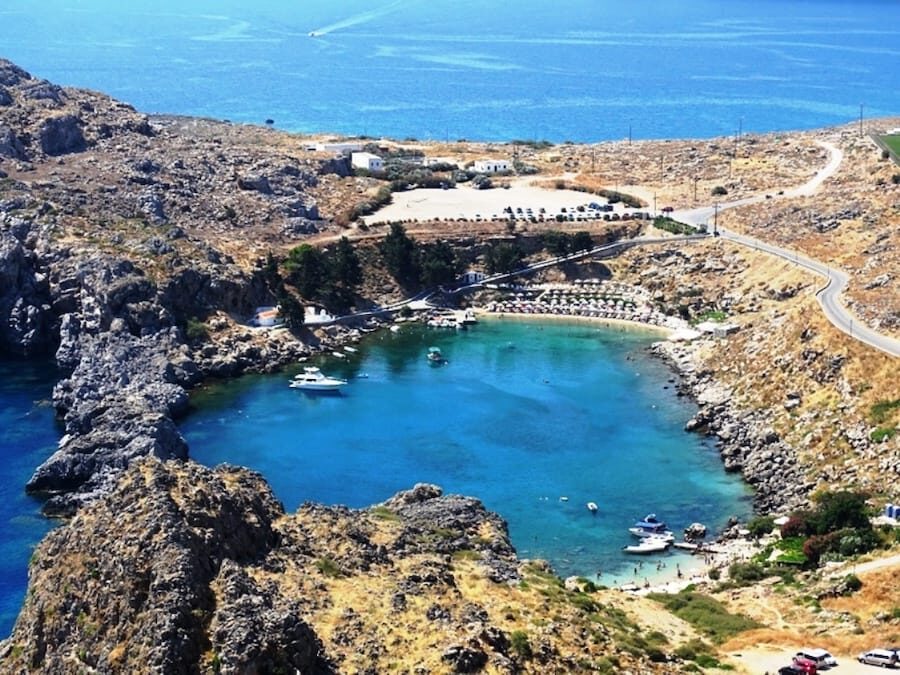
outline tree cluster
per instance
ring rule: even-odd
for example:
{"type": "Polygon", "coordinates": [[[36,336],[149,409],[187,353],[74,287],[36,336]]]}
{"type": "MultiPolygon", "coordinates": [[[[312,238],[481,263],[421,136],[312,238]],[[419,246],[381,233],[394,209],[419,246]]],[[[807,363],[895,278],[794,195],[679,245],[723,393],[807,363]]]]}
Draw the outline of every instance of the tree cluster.
{"type": "Polygon", "coordinates": [[[324,251],[305,243],[290,250],[285,265],[289,280],[304,299],[317,301],[330,308],[345,309],[352,304],[355,290],[362,280],[362,272],[359,259],[352,243],[343,236],[332,249],[324,251]]]}
{"type": "Polygon", "coordinates": [[[445,241],[428,244],[421,244],[407,234],[405,229],[400,223],[392,223],[389,232],[381,242],[379,248],[387,270],[402,285],[408,287],[431,287],[443,285],[455,281],[461,269],[460,262],[451,246],[445,241]]]}
{"type": "Polygon", "coordinates": [[[542,239],[545,249],[553,255],[558,257],[581,251],[593,249],[594,245],[593,239],[587,231],[581,231],[577,232],[573,235],[568,233],[552,230],[542,234],[542,239]]]}
{"type": "Polygon", "coordinates": [[[843,491],[824,493],[818,497],[815,510],[795,512],[781,528],[782,538],[797,537],[804,537],[803,552],[810,564],[817,565],[824,554],[833,554],[839,556],[848,556],[866,552],[876,547],[879,542],[870,522],[869,509],[866,503],[866,495],[862,493],[843,491]]]}
{"type": "Polygon", "coordinates": [[[497,242],[489,246],[484,255],[485,267],[489,274],[499,274],[511,272],[520,267],[524,256],[523,251],[514,242],[497,242]]]}

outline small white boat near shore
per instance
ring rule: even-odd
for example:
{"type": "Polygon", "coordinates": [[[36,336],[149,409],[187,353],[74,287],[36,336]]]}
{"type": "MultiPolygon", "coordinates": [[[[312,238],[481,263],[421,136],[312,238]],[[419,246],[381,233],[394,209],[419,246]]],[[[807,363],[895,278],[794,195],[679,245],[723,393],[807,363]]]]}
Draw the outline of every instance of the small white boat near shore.
{"type": "Polygon", "coordinates": [[[586,504],[587,509],[591,512],[595,514],[598,512],[598,506],[595,502],[591,501],[586,504]]]}
{"type": "Polygon", "coordinates": [[[653,537],[647,537],[637,544],[624,546],[623,551],[630,554],[648,554],[664,552],[671,543],[661,538],[653,537]]]}

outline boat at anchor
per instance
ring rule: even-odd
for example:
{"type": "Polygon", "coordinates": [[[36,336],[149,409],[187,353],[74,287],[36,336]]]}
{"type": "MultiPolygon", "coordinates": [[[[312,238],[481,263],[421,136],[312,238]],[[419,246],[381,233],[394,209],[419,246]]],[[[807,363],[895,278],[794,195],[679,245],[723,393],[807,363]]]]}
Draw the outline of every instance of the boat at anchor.
{"type": "Polygon", "coordinates": [[[289,385],[292,388],[311,391],[337,391],[343,386],[347,384],[347,380],[326,376],[318,367],[310,366],[306,366],[302,373],[296,375],[291,381],[289,385]]]}
{"type": "Polygon", "coordinates": [[[633,527],[629,528],[629,532],[633,535],[641,538],[648,537],[655,535],[662,535],[674,539],[674,535],[667,527],[666,523],[657,519],[656,514],[648,514],[644,519],[635,523],[633,527]]]}

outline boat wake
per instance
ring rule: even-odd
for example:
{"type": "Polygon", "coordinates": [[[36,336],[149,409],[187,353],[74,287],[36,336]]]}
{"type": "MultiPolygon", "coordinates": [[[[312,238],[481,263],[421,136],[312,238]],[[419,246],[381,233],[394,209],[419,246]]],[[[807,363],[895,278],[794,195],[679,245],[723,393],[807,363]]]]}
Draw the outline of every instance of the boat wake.
{"type": "Polygon", "coordinates": [[[336,31],[364,24],[386,15],[391,14],[399,9],[409,0],[396,0],[384,6],[365,12],[359,13],[342,20],[308,32],[310,37],[320,37],[336,31]]]}

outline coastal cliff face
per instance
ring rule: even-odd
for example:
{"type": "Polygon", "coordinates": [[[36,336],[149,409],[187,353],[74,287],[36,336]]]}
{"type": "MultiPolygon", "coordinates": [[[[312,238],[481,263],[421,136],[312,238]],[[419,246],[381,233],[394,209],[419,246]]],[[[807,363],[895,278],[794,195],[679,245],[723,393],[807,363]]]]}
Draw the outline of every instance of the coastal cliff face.
{"type": "Polygon", "coordinates": [[[679,391],[697,400],[699,412],[685,424],[686,430],[716,436],[725,469],[740,472],[754,488],[755,509],[763,513],[784,513],[806,505],[810,495],[818,489],[863,489],[888,502],[896,499],[896,481],[900,474],[900,436],[874,440],[872,435],[877,426],[870,411],[878,402],[896,400],[900,365],[897,359],[856,342],[833,327],[823,315],[813,296],[819,281],[787,261],[774,262],[766,255],[716,239],[691,248],[673,247],[650,251],[631,250],[609,264],[616,278],[639,284],[653,294],[654,300],[672,312],[683,311],[693,318],[711,312],[725,313],[740,329],[725,339],[701,339],[690,343],[663,342],[653,346],[653,352],[670,362],[680,376],[679,391]]]}
{"type": "Polygon", "coordinates": [[[225,123],[150,118],[102,94],[60,87],[34,77],[8,61],[0,60],[0,350],[28,356],[53,351],[67,375],[54,389],[53,402],[66,427],[58,449],[28,481],[27,491],[47,496],[45,513],[70,516],[81,504],[109,491],[122,470],[136,457],[185,458],[187,449],[173,421],[187,406],[187,389],[204,377],[275,368],[308,352],[304,344],[287,336],[260,344],[248,332],[225,333],[210,341],[192,341],[185,327],[219,315],[218,324],[231,325],[228,316],[245,317],[258,305],[273,304],[273,294],[253,246],[266,244],[264,231],[275,233],[268,247],[329,226],[319,216],[311,190],[333,166],[318,159],[299,160],[278,143],[257,146],[256,129],[243,136],[225,123]]]}
{"type": "Polygon", "coordinates": [[[636,639],[642,629],[603,603],[602,595],[568,591],[541,565],[518,560],[508,538],[505,523],[472,498],[442,494],[435,485],[419,485],[365,511],[307,504],[287,515],[259,474],[236,468],[206,469],[192,463],[145,459],[132,464],[111,494],[83,508],[70,522],[51,533],[36,549],[31,564],[28,596],[12,635],[0,645],[0,667],[5,672],[67,673],[82,669],[104,672],[226,673],[271,672],[329,673],[338,672],[672,672],[673,665],[657,664],[616,647],[618,638],[636,639]]]}

